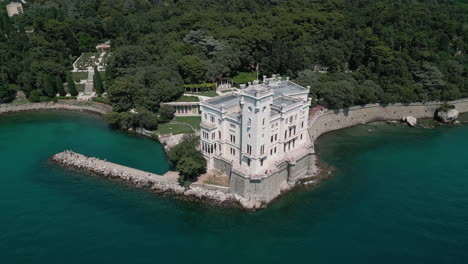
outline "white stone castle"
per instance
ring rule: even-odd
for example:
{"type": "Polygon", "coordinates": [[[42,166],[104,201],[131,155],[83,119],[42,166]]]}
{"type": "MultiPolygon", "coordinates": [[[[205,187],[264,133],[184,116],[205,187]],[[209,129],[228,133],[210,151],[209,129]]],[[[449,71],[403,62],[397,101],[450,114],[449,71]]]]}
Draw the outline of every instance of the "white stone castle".
{"type": "Polygon", "coordinates": [[[240,93],[233,93],[222,95],[200,103],[200,108],[202,116],[201,129],[201,149],[208,162],[208,169],[218,169],[230,177],[230,190],[243,196],[263,200],[270,200],[279,194],[281,184],[291,183],[300,178],[310,174],[310,156],[313,151],[313,145],[308,132],[308,124],[309,108],[311,101],[308,97],[309,89],[294,83],[287,78],[283,79],[274,75],[269,79],[265,75],[261,84],[258,80],[241,87],[240,93]],[[296,163],[301,163],[295,168],[296,163]],[[295,171],[291,171],[291,166],[295,171]]]}

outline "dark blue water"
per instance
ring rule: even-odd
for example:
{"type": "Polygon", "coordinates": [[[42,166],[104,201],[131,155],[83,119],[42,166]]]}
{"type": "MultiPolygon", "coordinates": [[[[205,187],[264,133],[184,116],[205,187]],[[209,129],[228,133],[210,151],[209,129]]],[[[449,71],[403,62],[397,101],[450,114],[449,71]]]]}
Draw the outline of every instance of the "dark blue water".
{"type": "Polygon", "coordinates": [[[0,263],[235,263],[468,263],[468,126],[442,127],[430,130],[376,124],[348,129],[326,135],[319,139],[318,150],[323,161],[336,168],[335,175],[322,183],[317,189],[295,191],[285,196],[268,209],[258,212],[248,213],[234,209],[214,208],[158,196],[152,193],[108,180],[64,170],[46,162],[52,154],[68,149],[157,173],[164,173],[169,167],[160,145],[153,141],[124,133],[109,130],[101,120],[96,117],[74,113],[30,113],[0,116],[0,263]],[[370,127],[375,133],[366,133],[370,127]]]}

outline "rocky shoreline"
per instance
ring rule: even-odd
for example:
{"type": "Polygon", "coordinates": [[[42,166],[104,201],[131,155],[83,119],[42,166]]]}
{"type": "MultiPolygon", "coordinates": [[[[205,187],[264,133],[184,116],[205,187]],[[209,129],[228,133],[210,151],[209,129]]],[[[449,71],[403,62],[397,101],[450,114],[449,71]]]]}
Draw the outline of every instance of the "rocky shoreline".
{"type": "Polygon", "coordinates": [[[265,208],[266,204],[253,200],[249,200],[235,194],[215,190],[211,190],[199,186],[186,188],[180,185],[177,180],[178,176],[174,176],[174,172],[169,172],[163,175],[159,175],[146,172],[127,167],[96,158],[92,157],[88,157],[71,151],[65,151],[54,155],[50,159],[51,162],[67,168],[76,170],[104,177],[118,180],[126,182],[140,188],[145,188],[160,194],[173,196],[184,200],[197,201],[227,207],[238,207],[247,210],[255,210],[265,208]]]}

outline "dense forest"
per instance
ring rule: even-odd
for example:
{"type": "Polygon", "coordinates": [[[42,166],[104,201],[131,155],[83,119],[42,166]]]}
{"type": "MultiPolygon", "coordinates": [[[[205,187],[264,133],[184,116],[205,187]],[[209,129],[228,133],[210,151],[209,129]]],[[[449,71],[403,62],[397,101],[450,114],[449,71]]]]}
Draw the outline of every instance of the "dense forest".
{"type": "Polygon", "coordinates": [[[36,0],[24,5],[24,14],[8,18],[4,3],[0,3],[0,102],[7,102],[13,99],[16,90],[23,90],[28,95],[52,97],[57,77],[64,82],[73,62],[82,52],[94,50],[97,43],[111,39],[113,55],[106,71],[106,89],[116,111],[125,111],[135,107],[145,108],[154,112],[158,110],[160,102],[176,99],[183,93],[183,85],[210,82],[234,76],[240,72],[254,71],[258,62],[260,75],[279,74],[289,76],[301,85],[312,85],[313,95],[319,103],[331,108],[337,108],[374,102],[388,103],[454,99],[468,96],[468,60],[466,55],[468,35],[468,5],[466,1],[444,0],[204,0],[36,0]],[[328,74],[314,72],[315,65],[328,67],[328,74]]]}

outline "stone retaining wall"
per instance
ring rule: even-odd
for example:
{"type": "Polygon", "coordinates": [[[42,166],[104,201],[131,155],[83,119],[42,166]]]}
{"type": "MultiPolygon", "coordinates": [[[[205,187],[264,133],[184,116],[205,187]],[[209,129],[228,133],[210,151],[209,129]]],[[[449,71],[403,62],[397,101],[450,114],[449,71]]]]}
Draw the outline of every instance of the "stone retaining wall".
{"type": "Polygon", "coordinates": [[[44,110],[60,110],[83,111],[87,111],[103,115],[104,114],[112,110],[112,107],[103,104],[92,102],[87,102],[81,103],[74,101],[60,101],[55,103],[51,102],[31,103],[21,103],[17,104],[13,103],[7,104],[0,104],[0,114],[11,112],[33,111],[44,110]]]}
{"type": "MultiPolygon", "coordinates": [[[[406,116],[412,116],[416,118],[433,118],[437,109],[443,102],[429,102],[427,103],[413,103],[408,105],[398,104],[393,104],[385,106],[382,106],[378,104],[371,104],[363,106],[358,106],[337,110],[329,110],[325,112],[318,112],[309,122],[309,131],[312,141],[316,140],[321,135],[328,132],[344,128],[376,121],[399,120],[406,116]]],[[[461,99],[448,103],[455,105],[457,110],[461,113],[468,112],[468,99],[461,99]]]]}

